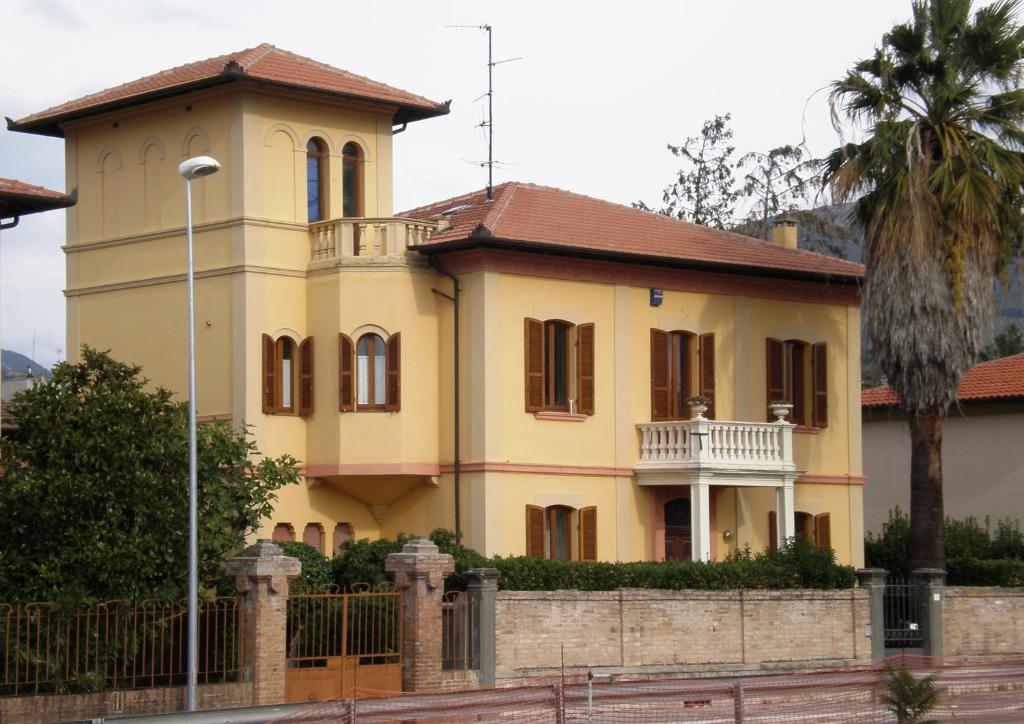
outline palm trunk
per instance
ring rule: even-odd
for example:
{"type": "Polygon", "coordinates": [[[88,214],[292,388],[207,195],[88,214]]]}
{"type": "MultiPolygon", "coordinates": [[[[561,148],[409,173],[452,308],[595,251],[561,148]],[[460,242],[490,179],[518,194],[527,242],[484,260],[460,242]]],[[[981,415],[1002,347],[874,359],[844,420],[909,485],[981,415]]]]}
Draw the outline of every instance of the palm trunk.
{"type": "Polygon", "coordinates": [[[909,417],[911,441],[911,482],[909,560],[911,570],[919,568],[945,568],[944,544],[944,519],[941,458],[943,414],[939,408],[931,408],[921,413],[912,413],[909,417]]]}

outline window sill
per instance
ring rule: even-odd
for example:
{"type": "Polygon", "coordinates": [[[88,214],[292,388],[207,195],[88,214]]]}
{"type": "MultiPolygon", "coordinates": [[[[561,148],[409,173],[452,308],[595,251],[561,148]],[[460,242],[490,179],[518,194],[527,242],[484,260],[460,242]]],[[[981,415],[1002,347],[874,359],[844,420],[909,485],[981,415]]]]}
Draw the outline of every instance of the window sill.
{"type": "Polygon", "coordinates": [[[803,425],[798,425],[794,428],[793,432],[803,434],[811,434],[816,435],[820,433],[823,428],[816,427],[803,425]]]}
{"type": "Polygon", "coordinates": [[[582,422],[586,420],[588,415],[577,413],[573,413],[557,411],[540,411],[533,413],[535,418],[541,420],[555,420],[577,422],[582,422]]]}

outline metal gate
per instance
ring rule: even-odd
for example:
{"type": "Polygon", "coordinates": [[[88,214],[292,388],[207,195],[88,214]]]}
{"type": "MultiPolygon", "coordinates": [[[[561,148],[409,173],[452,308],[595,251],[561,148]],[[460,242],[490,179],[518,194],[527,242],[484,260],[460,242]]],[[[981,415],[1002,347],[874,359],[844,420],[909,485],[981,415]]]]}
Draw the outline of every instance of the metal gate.
{"type": "Polygon", "coordinates": [[[899,652],[918,653],[923,651],[923,608],[924,602],[923,587],[900,576],[888,576],[884,592],[883,603],[885,631],[885,645],[888,654],[889,650],[899,652]]]}
{"type": "Polygon", "coordinates": [[[374,695],[401,691],[402,602],[400,593],[363,591],[345,594],[300,594],[290,596],[287,603],[286,703],[292,703],[374,695]]]}
{"type": "Polygon", "coordinates": [[[447,670],[479,670],[479,605],[475,597],[465,591],[453,591],[445,594],[442,606],[442,669],[447,670]]]}

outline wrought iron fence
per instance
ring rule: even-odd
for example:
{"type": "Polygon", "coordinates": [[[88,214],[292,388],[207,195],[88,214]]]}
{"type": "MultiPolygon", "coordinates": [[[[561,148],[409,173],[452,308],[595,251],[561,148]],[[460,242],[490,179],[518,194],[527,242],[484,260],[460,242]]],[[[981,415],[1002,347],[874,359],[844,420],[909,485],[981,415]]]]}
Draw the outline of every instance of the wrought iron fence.
{"type": "MultiPolygon", "coordinates": [[[[187,676],[187,602],[181,601],[148,600],[140,602],[113,601],[82,608],[65,608],[53,603],[0,604],[0,696],[52,693],[81,693],[103,690],[185,685],[187,676]]],[[[198,614],[198,683],[213,683],[237,680],[242,661],[242,608],[235,596],[201,602],[198,614]]]]}
{"type": "Polygon", "coordinates": [[[446,670],[474,670],[479,668],[479,613],[477,600],[467,592],[451,591],[446,594],[442,606],[442,667],[446,670]]]}
{"type": "Polygon", "coordinates": [[[287,658],[291,667],[321,667],[328,658],[343,657],[356,657],[359,665],[400,663],[401,629],[401,594],[391,591],[374,591],[358,587],[353,593],[326,593],[290,595],[287,606],[287,658]]]}
{"type": "Polygon", "coordinates": [[[923,599],[921,586],[899,576],[888,576],[884,591],[883,605],[885,628],[885,649],[916,649],[923,647],[922,613],[923,599]]]}

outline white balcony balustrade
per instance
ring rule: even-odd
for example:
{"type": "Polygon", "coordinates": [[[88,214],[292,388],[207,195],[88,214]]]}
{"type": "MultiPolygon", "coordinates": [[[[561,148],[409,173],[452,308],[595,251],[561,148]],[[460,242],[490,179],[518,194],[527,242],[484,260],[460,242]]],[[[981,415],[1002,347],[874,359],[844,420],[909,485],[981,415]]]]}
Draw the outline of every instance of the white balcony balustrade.
{"type": "Polygon", "coordinates": [[[785,423],[769,423],[691,419],[692,420],[645,423],[638,424],[641,435],[640,457],[636,466],[637,470],[686,470],[713,469],[758,472],[788,472],[793,470],[792,433],[793,425],[785,423]]]}
{"type": "Polygon", "coordinates": [[[309,224],[312,262],[323,262],[347,258],[392,256],[404,254],[406,250],[424,243],[442,227],[443,222],[393,217],[379,218],[362,217],[334,219],[309,224]]]}

